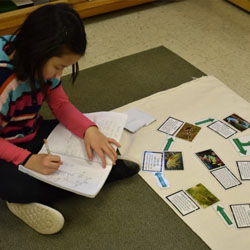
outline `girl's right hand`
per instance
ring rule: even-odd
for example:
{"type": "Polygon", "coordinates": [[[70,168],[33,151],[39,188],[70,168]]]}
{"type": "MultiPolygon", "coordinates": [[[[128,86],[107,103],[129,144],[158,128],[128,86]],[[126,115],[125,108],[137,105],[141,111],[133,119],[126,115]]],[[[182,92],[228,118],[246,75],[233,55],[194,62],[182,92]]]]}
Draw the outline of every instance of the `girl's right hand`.
{"type": "Polygon", "coordinates": [[[59,156],[55,155],[47,154],[33,154],[28,160],[25,164],[24,166],[27,168],[42,174],[48,175],[53,173],[56,172],[62,163],[62,162],[59,156]]]}

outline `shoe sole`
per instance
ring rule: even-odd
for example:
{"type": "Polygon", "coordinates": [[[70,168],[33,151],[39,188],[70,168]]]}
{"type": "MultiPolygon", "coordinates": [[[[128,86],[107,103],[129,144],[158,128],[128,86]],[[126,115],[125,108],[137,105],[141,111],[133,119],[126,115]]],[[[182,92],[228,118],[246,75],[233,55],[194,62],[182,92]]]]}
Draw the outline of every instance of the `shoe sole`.
{"type": "Polygon", "coordinates": [[[45,205],[38,203],[18,204],[20,203],[10,203],[6,202],[7,206],[12,213],[36,231],[42,234],[53,234],[61,230],[64,224],[64,218],[61,213],[54,209],[45,205]]]}

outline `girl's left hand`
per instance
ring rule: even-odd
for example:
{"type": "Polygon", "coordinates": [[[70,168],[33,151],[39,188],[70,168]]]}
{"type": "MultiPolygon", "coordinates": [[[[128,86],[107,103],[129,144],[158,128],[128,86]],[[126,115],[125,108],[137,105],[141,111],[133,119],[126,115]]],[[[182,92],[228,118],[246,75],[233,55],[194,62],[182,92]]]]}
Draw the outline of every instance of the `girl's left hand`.
{"type": "Polygon", "coordinates": [[[117,155],[115,150],[111,144],[113,144],[119,147],[121,146],[117,141],[111,138],[106,137],[105,135],[101,133],[97,127],[93,126],[91,126],[85,131],[84,142],[86,150],[89,160],[93,160],[93,150],[95,151],[100,158],[101,159],[103,168],[107,167],[106,166],[106,164],[105,153],[112,161],[112,163],[114,166],[117,158],[117,155]]]}

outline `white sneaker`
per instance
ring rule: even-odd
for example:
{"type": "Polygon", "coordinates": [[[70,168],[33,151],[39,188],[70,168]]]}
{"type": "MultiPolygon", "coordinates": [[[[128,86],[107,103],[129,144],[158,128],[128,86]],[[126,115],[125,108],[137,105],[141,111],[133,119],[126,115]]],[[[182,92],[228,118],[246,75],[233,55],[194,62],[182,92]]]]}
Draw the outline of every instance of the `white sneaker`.
{"type": "Polygon", "coordinates": [[[30,203],[26,204],[12,203],[6,202],[8,207],[11,212],[36,231],[42,234],[53,234],[61,230],[64,224],[64,218],[61,213],[54,209],[45,205],[38,203],[30,203]]]}

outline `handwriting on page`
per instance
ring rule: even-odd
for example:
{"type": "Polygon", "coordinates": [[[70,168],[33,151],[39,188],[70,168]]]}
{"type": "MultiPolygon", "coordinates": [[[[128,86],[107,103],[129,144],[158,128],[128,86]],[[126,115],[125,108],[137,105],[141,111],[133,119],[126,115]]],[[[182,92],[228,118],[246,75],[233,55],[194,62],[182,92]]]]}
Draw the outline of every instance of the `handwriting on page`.
{"type": "Polygon", "coordinates": [[[62,148],[59,144],[58,146],[58,144],[53,147],[52,151],[66,155],[84,159],[88,159],[87,155],[85,151],[83,140],[79,138],[73,134],[70,134],[68,138],[65,138],[64,145],[62,148]],[[61,148],[58,148],[59,147],[61,148]]]}
{"type": "MultiPolygon", "coordinates": [[[[83,140],[72,134],[64,141],[64,143],[63,147],[59,144],[54,144],[53,148],[52,149],[53,152],[75,157],[84,159],[88,159],[83,140]]],[[[100,131],[108,137],[115,138],[113,139],[120,140],[119,135],[121,132],[122,127],[118,126],[117,127],[117,122],[113,121],[105,120],[103,120],[97,123],[97,124],[100,129],[100,131]]],[[[102,162],[101,161],[97,155],[94,155],[93,161],[100,162],[102,162]]],[[[110,159],[107,159],[108,163],[110,161],[111,163],[110,159]]]]}
{"type": "MultiPolygon", "coordinates": [[[[65,127],[61,124],[58,124],[47,139],[52,154],[57,154],[61,159],[63,163],[60,167],[58,171],[50,175],[43,175],[19,165],[19,170],[40,180],[75,193],[94,198],[102,187],[110,172],[112,167],[112,161],[106,156],[106,168],[103,168],[99,158],[96,154],[91,162],[89,161],[86,152],[83,139],[80,138],[73,134],[65,127]]],[[[108,137],[114,138],[115,140],[119,141],[128,116],[122,113],[110,112],[98,112],[94,113],[86,114],[87,117],[94,122],[103,133],[108,137]]],[[[38,153],[47,153],[44,145],[38,153]]],[[[72,126],[76,126],[76,124],[72,124],[72,126]]]]}
{"type": "Polygon", "coordinates": [[[101,132],[108,137],[110,137],[114,139],[119,141],[121,132],[121,130],[124,128],[118,124],[120,124],[120,121],[118,120],[112,120],[104,119],[102,120],[98,120],[97,123],[98,127],[99,127],[101,132]]]}
{"type": "MultiPolygon", "coordinates": [[[[61,154],[74,157],[83,159],[88,160],[88,157],[85,148],[83,140],[71,133],[67,130],[60,124],[54,131],[54,136],[49,136],[48,140],[52,152],[56,154],[61,154]]],[[[90,119],[95,122],[98,127],[103,134],[118,141],[119,141],[127,118],[124,114],[115,113],[111,112],[99,112],[97,116],[95,113],[85,115],[90,119]]],[[[100,159],[95,153],[92,161],[96,162],[101,163],[100,159]]],[[[111,160],[107,156],[106,159],[107,164],[112,164],[111,160]]]]}
{"type": "Polygon", "coordinates": [[[95,176],[93,172],[86,171],[86,169],[82,168],[81,171],[74,172],[70,169],[71,165],[64,164],[64,168],[60,169],[56,172],[52,174],[47,176],[48,181],[52,181],[55,183],[60,183],[60,185],[70,188],[75,188],[73,189],[79,188],[84,185],[89,185],[87,186],[95,185],[98,180],[95,176]]]}
{"type": "MultiPolygon", "coordinates": [[[[46,180],[48,182],[58,186],[63,187],[69,190],[76,190],[81,192],[81,190],[87,187],[90,188],[96,186],[102,178],[105,170],[100,169],[97,163],[92,163],[92,166],[88,168],[83,168],[84,162],[85,160],[69,158],[61,155],[63,163],[60,167],[55,173],[48,175],[44,175],[37,173],[36,174],[37,177],[42,180],[46,180]]],[[[30,171],[26,169],[25,172],[30,171]]]]}
{"type": "Polygon", "coordinates": [[[61,183],[59,184],[70,188],[76,188],[84,184],[90,185],[88,184],[93,184],[93,178],[86,176],[86,172],[80,173],[70,173],[59,170],[56,173],[49,175],[47,179],[50,181],[52,181],[55,183],[61,183]]]}

